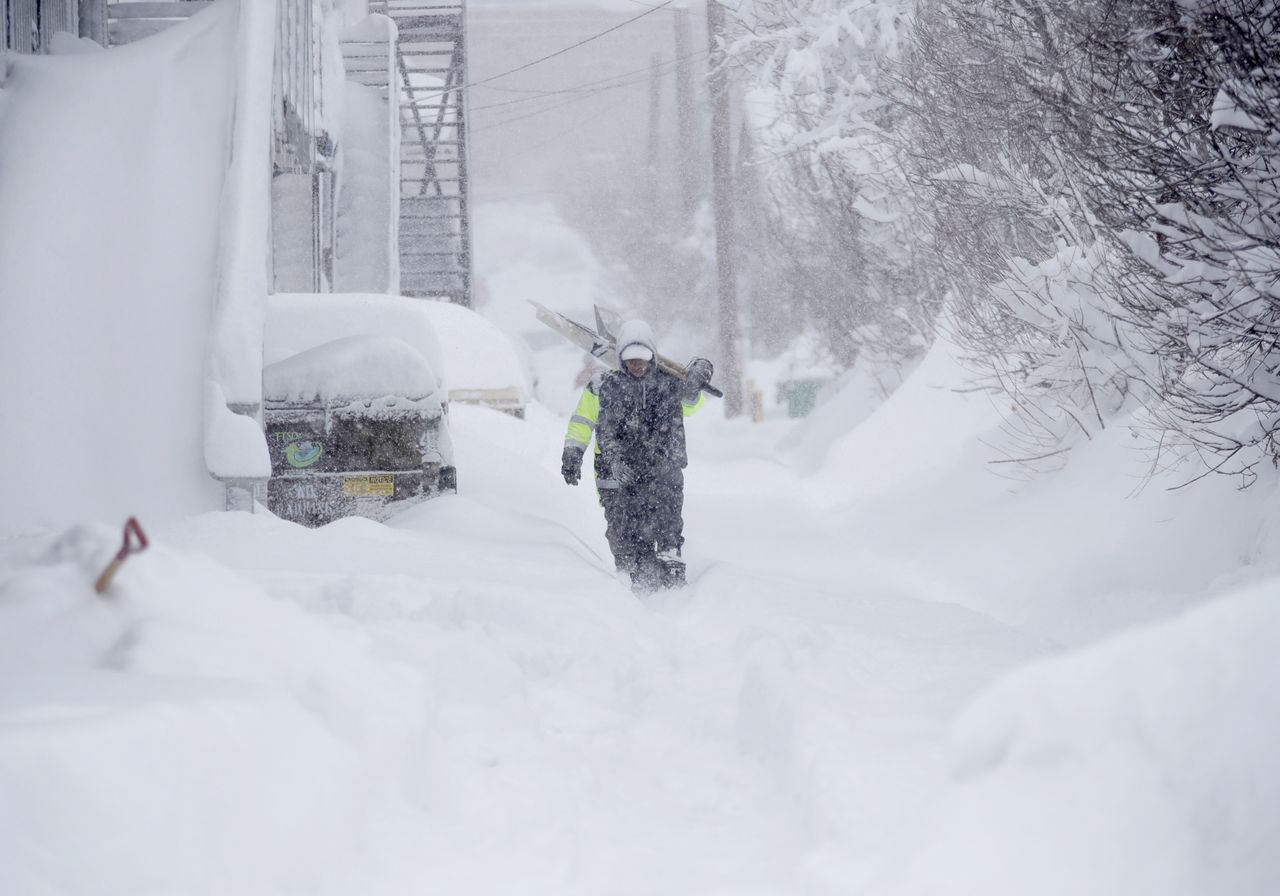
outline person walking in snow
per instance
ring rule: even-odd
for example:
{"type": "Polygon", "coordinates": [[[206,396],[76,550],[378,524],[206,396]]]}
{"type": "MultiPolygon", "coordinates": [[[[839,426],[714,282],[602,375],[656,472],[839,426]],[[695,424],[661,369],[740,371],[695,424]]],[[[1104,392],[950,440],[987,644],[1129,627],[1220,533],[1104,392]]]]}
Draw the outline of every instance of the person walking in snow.
{"type": "Polygon", "coordinates": [[[684,418],[700,409],[706,401],[702,391],[712,378],[713,363],[699,357],[690,362],[684,379],[658,368],[655,338],[648,323],[630,320],[617,329],[617,350],[622,369],[599,373],[586,385],[568,428],[562,458],[562,476],[568,485],[578,485],[582,461],[594,433],[596,442],[595,467],[596,482],[606,519],[606,535],[618,570],[627,573],[637,591],[684,584],[684,565],[680,559],[683,540],[683,470],[687,463],[684,418]]]}

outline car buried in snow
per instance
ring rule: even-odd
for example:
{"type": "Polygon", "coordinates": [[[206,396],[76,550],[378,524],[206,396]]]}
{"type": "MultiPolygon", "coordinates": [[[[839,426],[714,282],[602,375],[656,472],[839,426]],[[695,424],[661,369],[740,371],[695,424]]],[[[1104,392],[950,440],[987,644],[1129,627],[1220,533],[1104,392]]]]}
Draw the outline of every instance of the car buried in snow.
{"type": "Polygon", "coordinates": [[[457,489],[448,418],[448,402],[440,372],[438,344],[420,300],[387,295],[277,294],[268,300],[264,347],[264,424],[273,471],[267,485],[267,507],[276,516],[313,527],[352,515],[381,520],[417,502],[457,489]]]}

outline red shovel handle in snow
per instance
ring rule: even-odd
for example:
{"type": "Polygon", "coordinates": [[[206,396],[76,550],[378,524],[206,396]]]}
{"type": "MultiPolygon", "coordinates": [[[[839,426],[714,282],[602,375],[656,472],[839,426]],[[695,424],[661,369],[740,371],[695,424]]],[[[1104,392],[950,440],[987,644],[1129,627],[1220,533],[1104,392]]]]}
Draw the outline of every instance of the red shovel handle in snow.
{"type": "Polygon", "coordinates": [[[148,540],[140,525],[135,517],[130,517],[124,525],[122,546],[115,556],[98,578],[94,586],[97,593],[102,594],[109,586],[113,577],[130,554],[139,553],[148,546],[148,540]]]}

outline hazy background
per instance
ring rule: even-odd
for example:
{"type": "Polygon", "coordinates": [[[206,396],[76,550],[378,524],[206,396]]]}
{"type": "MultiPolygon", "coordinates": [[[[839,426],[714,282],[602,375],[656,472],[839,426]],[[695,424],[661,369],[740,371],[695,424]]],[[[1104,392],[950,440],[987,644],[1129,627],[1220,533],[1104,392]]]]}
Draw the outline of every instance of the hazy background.
{"type": "MultiPolygon", "coordinates": [[[[676,3],[653,12],[601,38],[519,72],[491,81],[487,80],[643,14],[651,4],[637,0],[611,0],[579,4],[472,0],[468,7],[470,81],[475,85],[470,93],[472,185],[478,203],[523,198],[564,198],[571,190],[607,190],[644,177],[650,144],[651,62],[654,53],[660,55],[658,89],[659,112],[657,177],[676,177],[676,3]]],[[[700,146],[705,140],[706,17],[700,1],[679,4],[687,13],[690,57],[700,119],[700,146]]]]}

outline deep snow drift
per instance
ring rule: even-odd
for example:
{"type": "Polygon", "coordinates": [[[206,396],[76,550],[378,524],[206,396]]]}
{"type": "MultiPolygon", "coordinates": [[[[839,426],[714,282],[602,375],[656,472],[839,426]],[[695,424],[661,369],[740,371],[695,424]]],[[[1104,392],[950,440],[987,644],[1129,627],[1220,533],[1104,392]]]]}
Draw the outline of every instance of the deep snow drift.
{"type": "Polygon", "coordinates": [[[944,894],[948,896],[1269,894],[1280,891],[1276,672],[1279,538],[1271,473],[1243,494],[1223,479],[1176,492],[1177,470],[1148,482],[1123,425],[1078,449],[1062,473],[1029,483],[997,477],[985,463],[998,415],[986,396],[965,392],[956,353],[943,338],[888,401],[854,381],[806,423],[723,421],[712,408],[690,419],[686,517],[691,587],[640,601],[614,579],[593,490],[561,483],[558,457],[582,356],[538,334],[526,297],[580,316],[605,295],[599,263],[547,205],[480,208],[477,250],[494,324],[529,339],[538,397],[524,421],[463,405],[450,410],[463,493],[418,505],[385,525],[350,518],[312,532],[261,514],[181,514],[202,502],[199,428],[183,411],[199,407],[202,330],[216,233],[215,150],[203,144],[182,160],[163,155],[155,120],[216,144],[223,86],[183,75],[194,59],[215,70],[228,38],[216,11],[131,51],[21,62],[0,93],[0,490],[0,894],[399,894],[420,889],[473,894],[944,894]],[[154,546],[126,562],[106,596],[92,592],[129,512],[140,513],[154,546]],[[120,117],[93,156],[60,104],[78,91],[120,117]],[[97,178],[94,193],[40,190],[35,174],[52,176],[75,161],[97,178]],[[100,464],[89,495],[43,470],[100,464]],[[55,231],[95,249],[61,260],[55,231]],[[133,90],[149,105],[116,107],[133,90]]]}
{"type": "Polygon", "coordinates": [[[8,57],[11,73],[0,89],[0,368],[0,467],[7,471],[0,516],[3,529],[118,517],[134,511],[167,518],[220,506],[221,491],[205,472],[203,436],[207,335],[215,297],[221,192],[227,165],[236,6],[222,4],[144,43],[113,50],[52,57],[8,57]]]}
{"type": "MultiPolygon", "coordinates": [[[[641,603],[612,577],[590,493],[561,484],[553,464],[563,420],[539,410],[522,421],[458,406],[453,413],[464,494],[415,507],[387,527],[353,519],[313,532],[260,516],[207,515],[158,532],[158,547],[127,562],[108,600],[93,596],[89,583],[116,545],[111,530],[89,529],[10,543],[0,564],[0,627],[7,635],[0,733],[0,890],[8,892],[132,892],[209,882],[213,892],[392,892],[417,879],[460,892],[790,892],[843,886],[888,844],[941,776],[940,738],[952,713],[985,682],[1040,650],[1040,644],[964,608],[926,602],[887,581],[852,590],[832,568],[825,588],[741,569],[735,557],[690,551],[696,587],[641,603]],[[91,844],[103,828],[112,830],[111,849],[91,844]]],[[[759,528],[733,521],[739,508],[710,500],[690,512],[691,531],[759,528]]],[[[810,514],[800,505],[785,522],[799,528],[810,514]]],[[[779,567],[797,546],[779,542],[779,567]]],[[[700,438],[719,441],[711,420],[700,438]]]]}
{"type": "MultiPolygon", "coordinates": [[[[849,519],[805,498],[800,476],[767,448],[784,428],[692,419],[688,515],[691,588],[639,601],[613,579],[591,492],[564,487],[556,472],[563,418],[533,405],[526,421],[459,405],[452,412],[464,493],[416,507],[384,526],[353,518],[313,532],[263,516],[212,513],[155,531],[157,547],[127,562],[105,601],[89,584],[118,544],[116,532],[98,526],[8,541],[0,554],[0,892],[82,893],[184,890],[198,881],[212,892],[394,893],[423,882],[461,892],[640,893],[1271,893],[1280,875],[1267,844],[1279,828],[1270,747],[1276,738],[1274,579],[1208,600],[1191,614],[1070,653],[957,603],[992,582],[977,574],[947,582],[888,537],[865,543],[849,519]]],[[[999,529],[1003,510],[990,506],[970,520],[999,529]]]]}

